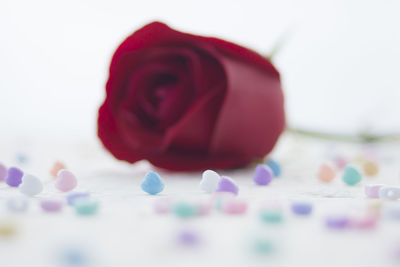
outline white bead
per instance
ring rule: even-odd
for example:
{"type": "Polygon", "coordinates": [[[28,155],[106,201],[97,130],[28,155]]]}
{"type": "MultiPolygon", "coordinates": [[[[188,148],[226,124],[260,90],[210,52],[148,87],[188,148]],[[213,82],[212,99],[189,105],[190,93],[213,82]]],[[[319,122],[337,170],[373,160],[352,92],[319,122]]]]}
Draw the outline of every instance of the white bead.
{"type": "Polygon", "coordinates": [[[27,174],[24,174],[23,178],[22,176],[22,182],[19,186],[19,188],[20,192],[24,194],[29,196],[33,196],[39,194],[43,189],[43,185],[41,181],[36,177],[32,175],[27,174]]]}
{"type": "Polygon", "coordinates": [[[204,191],[208,193],[212,193],[215,192],[218,186],[218,183],[220,179],[220,175],[214,171],[210,170],[205,170],[202,175],[202,179],[200,183],[200,188],[204,191]]]}

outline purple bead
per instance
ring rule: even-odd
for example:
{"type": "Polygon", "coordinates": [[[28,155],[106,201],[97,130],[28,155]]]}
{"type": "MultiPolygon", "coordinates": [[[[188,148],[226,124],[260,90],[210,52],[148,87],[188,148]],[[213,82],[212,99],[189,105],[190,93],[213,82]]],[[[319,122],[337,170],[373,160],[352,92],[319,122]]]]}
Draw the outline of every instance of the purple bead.
{"type": "Polygon", "coordinates": [[[7,174],[7,169],[4,165],[0,163],[0,181],[2,181],[6,178],[7,174]]]}
{"type": "Polygon", "coordinates": [[[253,177],[253,181],[258,185],[267,185],[270,183],[274,176],[272,170],[267,166],[263,164],[260,164],[256,167],[255,172],[253,177]]]}
{"type": "Polygon", "coordinates": [[[198,244],[199,242],[199,238],[197,234],[195,232],[185,230],[187,231],[183,231],[178,234],[178,241],[181,245],[190,246],[194,246],[198,244]]]}
{"type": "Polygon", "coordinates": [[[23,175],[23,172],[19,169],[15,167],[12,167],[8,169],[7,176],[5,180],[8,185],[12,187],[17,187],[21,184],[23,175]]]}
{"type": "Polygon", "coordinates": [[[87,198],[91,195],[89,193],[81,192],[76,192],[68,194],[66,198],[67,200],[68,205],[69,205],[73,206],[76,200],[83,198],[87,198]]]}
{"type": "Polygon", "coordinates": [[[312,206],[310,203],[302,202],[294,202],[293,204],[292,202],[291,208],[292,212],[298,215],[309,215],[312,211],[312,206]]]}
{"type": "Polygon", "coordinates": [[[231,178],[224,176],[222,176],[218,184],[218,186],[216,192],[227,192],[232,193],[235,195],[237,195],[239,190],[238,187],[231,178]]]}
{"type": "Polygon", "coordinates": [[[62,208],[63,205],[61,201],[53,200],[42,200],[40,204],[42,209],[47,212],[59,212],[62,208]]]}
{"type": "Polygon", "coordinates": [[[342,229],[347,228],[350,224],[350,223],[349,219],[345,217],[340,216],[338,217],[327,217],[325,221],[326,228],[327,227],[333,229],[342,229]]]}

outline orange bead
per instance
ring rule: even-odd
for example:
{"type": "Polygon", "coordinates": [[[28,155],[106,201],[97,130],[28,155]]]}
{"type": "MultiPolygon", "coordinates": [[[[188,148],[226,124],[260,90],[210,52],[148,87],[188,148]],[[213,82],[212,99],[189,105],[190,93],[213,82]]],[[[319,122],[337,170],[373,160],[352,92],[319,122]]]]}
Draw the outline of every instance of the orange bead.
{"type": "Polygon", "coordinates": [[[317,174],[317,177],[321,182],[328,183],[332,181],[336,175],[335,171],[332,166],[328,165],[330,164],[322,163],[320,167],[317,174]]]}
{"type": "Polygon", "coordinates": [[[363,165],[363,169],[364,173],[368,176],[376,176],[379,171],[379,168],[376,162],[370,161],[365,161],[363,165]]]}
{"type": "Polygon", "coordinates": [[[66,168],[64,164],[58,161],[56,161],[53,165],[50,171],[50,173],[51,177],[55,178],[57,177],[57,173],[62,169],[65,169],[66,168]]]}

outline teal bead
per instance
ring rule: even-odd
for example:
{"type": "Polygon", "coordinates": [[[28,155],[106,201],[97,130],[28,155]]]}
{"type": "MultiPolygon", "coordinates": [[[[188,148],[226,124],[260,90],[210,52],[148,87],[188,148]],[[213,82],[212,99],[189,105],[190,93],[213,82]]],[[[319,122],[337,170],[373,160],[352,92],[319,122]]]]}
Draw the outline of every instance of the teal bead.
{"type": "Polygon", "coordinates": [[[268,223],[279,223],[283,220],[283,216],[282,216],[281,212],[277,211],[269,211],[265,210],[260,212],[260,218],[263,222],[268,223]]]}
{"type": "Polygon", "coordinates": [[[83,200],[78,200],[74,202],[74,205],[76,213],[80,215],[92,215],[96,213],[97,213],[98,207],[98,202],[88,199],[81,199],[83,200]]]}
{"type": "Polygon", "coordinates": [[[343,182],[344,182],[348,185],[353,186],[360,182],[362,178],[362,177],[359,171],[355,168],[351,166],[347,166],[344,171],[342,178],[343,182]]]}
{"type": "Polygon", "coordinates": [[[274,243],[269,240],[265,239],[255,239],[253,243],[253,250],[256,254],[261,255],[268,255],[272,253],[276,250],[274,243]]]}
{"type": "Polygon", "coordinates": [[[271,169],[273,173],[275,178],[279,177],[281,174],[281,168],[278,162],[274,161],[276,160],[269,159],[265,164],[271,169]]]}
{"type": "Polygon", "coordinates": [[[173,213],[178,217],[183,218],[187,218],[195,216],[197,212],[197,209],[195,205],[188,203],[182,202],[178,202],[180,203],[176,203],[173,207],[173,213]]]}

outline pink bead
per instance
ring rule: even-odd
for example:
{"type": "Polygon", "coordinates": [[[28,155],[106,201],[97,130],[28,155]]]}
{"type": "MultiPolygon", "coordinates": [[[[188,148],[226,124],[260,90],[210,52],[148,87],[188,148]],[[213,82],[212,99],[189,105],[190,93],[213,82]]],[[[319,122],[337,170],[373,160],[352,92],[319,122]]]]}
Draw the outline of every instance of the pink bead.
{"type": "Polygon", "coordinates": [[[4,165],[0,163],[0,181],[6,180],[5,179],[7,175],[7,169],[4,165]]]}
{"type": "Polygon", "coordinates": [[[230,214],[242,214],[246,212],[247,210],[247,202],[243,201],[245,200],[233,199],[231,199],[223,203],[222,207],[222,211],[225,213],[230,214]]]}
{"type": "Polygon", "coordinates": [[[203,216],[209,214],[211,210],[212,204],[210,201],[200,201],[200,202],[196,204],[197,210],[197,214],[201,216],[203,216]]]}
{"type": "Polygon", "coordinates": [[[335,173],[334,169],[329,164],[323,163],[320,167],[317,174],[318,179],[322,182],[327,183],[331,182],[335,177],[336,174],[335,173]]]}
{"type": "Polygon", "coordinates": [[[77,184],[77,180],[76,178],[70,171],[63,169],[58,172],[57,177],[55,184],[55,187],[59,190],[63,192],[67,192],[75,188],[77,184]]]}
{"type": "Polygon", "coordinates": [[[379,198],[379,191],[382,186],[385,186],[381,184],[373,184],[371,185],[366,185],[364,188],[365,193],[368,198],[379,198]]]}
{"type": "Polygon", "coordinates": [[[62,207],[63,207],[63,203],[61,201],[53,200],[42,200],[40,204],[41,207],[43,211],[50,212],[57,212],[61,211],[62,207]]]}
{"type": "Polygon", "coordinates": [[[165,214],[169,212],[170,212],[171,208],[172,201],[170,199],[166,199],[165,198],[161,199],[157,199],[154,203],[153,208],[155,212],[155,213],[160,214],[165,214]]]}
{"type": "Polygon", "coordinates": [[[344,157],[338,156],[334,159],[335,165],[336,167],[341,170],[345,168],[348,163],[348,162],[344,157]]]}
{"type": "Polygon", "coordinates": [[[361,217],[357,218],[352,218],[350,221],[350,227],[358,229],[372,229],[376,227],[377,221],[378,220],[376,216],[375,216],[370,215],[361,217]]]}

